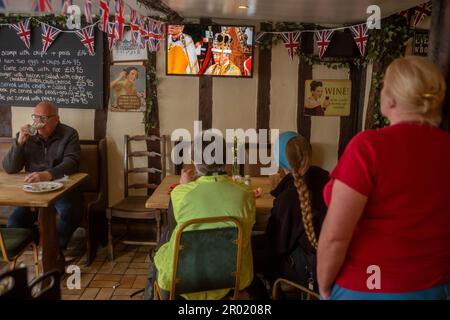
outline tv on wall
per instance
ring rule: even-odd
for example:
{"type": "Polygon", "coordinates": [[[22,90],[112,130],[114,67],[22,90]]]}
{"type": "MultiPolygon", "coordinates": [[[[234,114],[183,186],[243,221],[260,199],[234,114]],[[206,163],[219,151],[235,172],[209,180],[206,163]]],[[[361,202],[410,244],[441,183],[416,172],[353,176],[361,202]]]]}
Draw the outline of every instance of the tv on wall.
{"type": "Polygon", "coordinates": [[[200,24],[186,24],[182,25],[168,24],[166,35],[166,75],[213,76],[236,77],[244,77],[251,78],[253,74],[253,39],[254,27],[250,26],[198,25],[200,24]]]}

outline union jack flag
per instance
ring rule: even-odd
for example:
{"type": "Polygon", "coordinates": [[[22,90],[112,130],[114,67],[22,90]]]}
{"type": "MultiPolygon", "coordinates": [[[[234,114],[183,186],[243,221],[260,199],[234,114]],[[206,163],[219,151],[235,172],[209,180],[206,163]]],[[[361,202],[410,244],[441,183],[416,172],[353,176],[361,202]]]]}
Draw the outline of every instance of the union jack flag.
{"type": "Polygon", "coordinates": [[[101,30],[106,33],[108,32],[107,26],[108,22],[109,12],[109,0],[100,0],[100,19],[101,23],[99,25],[100,30],[101,30]]]}
{"type": "Polygon", "coordinates": [[[50,0],[34,0],[32,5],[33,9],[35,12],[44,13],[47,11],[47,12],[52,13],[53,10],[52,5],[50,0]]]}
{"type": "Polygon", "coordinates": [[[368,39],[368,29],[367,24],[362,24],[355,26],[351,26],[350,29],[353,35],[353,37],[358,48],[362,57],[363,55],[364,57],[365,53],[366,46],[368,39]]]}
{"type": "Polygon", "coordinates": [[[288,51],[288,53],[291,59],[292,59],[299,49],[300,43],[299,37],[300,39],[301,32],[283,32],[281,34],[284,45],[288,51]]]}
{"type": "Polygon", "coordinates": [[[123,5],[122,0],[115,0],[115,30],[117,35],[116,37],[119,41],[122,40],[123,35],[124,23],[125,22],[123,14],[123,5]]]}
{"type": "Polygon", "coordinates": [[[94,48],[95,42],[94,25],[91,25],[75,32],[76,34],[79,38],[82,44],[87,48],[90,55],[94,55],[95,54],[95,50],[94,48]]]}
{"type": "Polygon", "coordinates": [[[91,7],[92,9],[92,1],[90,0],[85,0],[84,11],[85,9],[85,18],[87,23],[92,23],[93,21],[91,7]]]}
{"type": "Polygon", "coordinates": [[[130,25],[132,38],[132,42],[135,43],[137,42],[140,34],[139,29],[139,21],[136,10],[132,9],[131,10],[131,18],[130,25]]]}
{"type": "Polygon", "coordinates": [[[30,24],[30,20],[29,18],[25,20],[17,23],[18,24],[11,24],[11,27],[16,30],[17,34],[19,37],[25,44],[28,49],[30,48],[30,39],[31,35],[30,24]]]}
{"type": "Polygon", "coordinates": [[[163,25],[161,22],[151,19],[150,18],[148,25],[148,48],[150,52],[155,52],[159,50],[160,46],[160,42],[163,36],[164,31],[163,30],[163,25]]]}
{"type": "Polygon", "coordinates": [[[426,16],[430,16],[431,14],[432,5],[431,1],[420,5],[415,8],[414,27],[422,21],[426,16]]]}
{"type": "Polygon", "coordinates": [[[73,5],[73,1],[71,0],[62,0],[61,5],[61,15],[62,15],[66,16],[67,14],[67,10],[70,5],[73,5]]]}
{"type": "Polygon", "coordinates": [[[143,49],[147,48],[146,47],[147,37],[148,33],[145,24],[145,18],[142,16],[140,16],[139,19],[139,24],[140,42],[140,47],[143,49]]]}
{"type": "Polygon", "coordinates": [[[331,38],[334,32],[333,30],[329,31],[330,30],[324,30],[322,31],[316,31],[315,34],[316,41],[319,49],[319,56],[321,59],[327,49],[331,41],[331,38]]]}
{"type": "Polygon", "coordinates": [[[42,45],[43,43],[42,51],[43,53],[47,52],[48,49],[55,40],[61,31],[61,30],[58,29],[44,23],[42,23],[42,45]]]}
{"type": "Polygon", "coordinates": [[[109,50],[111,50],[113,46],[116,41],[116,35],[115,28],[115,24],[111,22],[108,22],[107,25],[107,30],[108,44],[109,50]]]}

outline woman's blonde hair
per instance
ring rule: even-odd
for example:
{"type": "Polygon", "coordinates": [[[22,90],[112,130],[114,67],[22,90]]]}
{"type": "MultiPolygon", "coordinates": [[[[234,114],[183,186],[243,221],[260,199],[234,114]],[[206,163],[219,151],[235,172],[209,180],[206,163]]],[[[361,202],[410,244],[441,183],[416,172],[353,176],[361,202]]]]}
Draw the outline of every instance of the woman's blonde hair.
{"type": "Polygon", "coordinates": [[[298,192],[303,223],[306,234],[313,248],[317,249],[317,239],[313,224],[313,219],[310,190],[308,188],[304,177],[311,164],[312,153],[311,146],[304,136],[298,136],[289,140],[286,146],[286,157],[292,169],[292,174],[294,178],[294,182],[298,192]]]}
{"type": "Polygon", "coordinates": [[[424,120],[438,126],[441,120],[441,105],[445,95],[446,86],[445,81],[440,71],[436,65],[426,58],[414,56],[408,56],[394,60],[388,67],[384,79],[384,89],[388,95],[394,98],[400,107],[399,111],[404,114],[416,114],[422,116],[424,120]]]}

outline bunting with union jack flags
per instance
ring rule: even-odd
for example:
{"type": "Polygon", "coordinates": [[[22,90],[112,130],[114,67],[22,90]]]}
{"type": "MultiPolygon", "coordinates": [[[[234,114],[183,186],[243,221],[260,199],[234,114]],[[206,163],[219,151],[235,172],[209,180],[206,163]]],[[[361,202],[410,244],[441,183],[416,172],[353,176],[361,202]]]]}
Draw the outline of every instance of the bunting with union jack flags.
{"type": "Polygon", "coordinates": [[[164,32],[163,29],[163,25],[161,22],[151,19],[150,18],[148,25],[148,50],[151,52],[155,52],[159,50],[160,46],[160,42],[163,37],[164,32]]]}
{"type": "Polygon", "coordinates": [[[87,23],[91,23],[93,22],[92,11],[92,1],[90,0],[85,0],[84,8],[85,14],[85,18],[87,23]]]}
{"type": "Polygon", "coordinates": [[[319,51],[319,57],[322,58],[326,51],[331,41],[331,38],[334,32],[334,30],[322,30],[318,31],[315,31],[315,37],[316,41],[319,51]]]}
{"type": "Polygon", "coordinates": [[[87,48],[90,55],[95,55],[95,48],[94,50],[95,42],[94,25],[90,25],[80,30],[77,30],[75,33],[78,37],[83,45],[87,48]]]}
{"type": "Polygon", "coordinates": [[[107,28],[109,13],[109,0],[100,0],[100,20],[99,29],[102,31],[106,33],[108,33],[108,28],[107,28]]]}
{"type": "Polygon", "coordinates": [[[116,37],[118,41],[121,41],[123,36],[124,25],[125,21],[123,13],[123,4],[122,0],[115,0],[115,25],[116,37]]]}
{"type": "Polygon", "coordinates": [[[295,32],[285,32],[281,33],[282,40],[286,49],[288,50],[288,54],[293,61],[294,54],[298,52],[300,45],[300,41],[299,39],[301,34],[300,30],[295,32]]]}
{"type": "Polygon", "coordinates": [[[50,0],[34,0],[33,3],[32,7],[35,12],[43,13],[48,12],[48,13],[52,13],[53,11],[52,5],[50,0]]]}
{"type": "Polygon", "coordinates": [[[368,28],[366,23],[354,26],[351,26],[350,29],[353,35],[353,37],[362,57],[363,56],[365,55],[366,47],[368,39],[368,28]]]}
{"type": "Polygon", "coordinates": [[[29,18],[25,20],[17,23],[18,24],[13,24],[9,25],[17,32],[17,34],[19,37],[24,43],[28,49],[30,48],[31,38],[30,22],[30,18],[29,18]]]}
{"type": "Polygon", "coordinates": [[[139,19],[136,10],[130,8],[131,12],[130,26],[132,39],[132,43],[136,43],[138,41],[140,33],[139,30],[139,19]]]}
{"type": "Polygon", "coordinates": [[[49,25],[47,24],[43,23],[41,24],[42,28],[42,53],[46,53],[48,49],[55,40],[61,31],[62,30],[60,30],[49,25]]]}
{"type": "Polygon", "coordinates": [[[432,4],[431,0],[430,2],[425,3],[415,7],[415,13],[414,20],[413,24],[415,28],[417,24],[418,24],[427,16],[431,16],[432,4]]]}

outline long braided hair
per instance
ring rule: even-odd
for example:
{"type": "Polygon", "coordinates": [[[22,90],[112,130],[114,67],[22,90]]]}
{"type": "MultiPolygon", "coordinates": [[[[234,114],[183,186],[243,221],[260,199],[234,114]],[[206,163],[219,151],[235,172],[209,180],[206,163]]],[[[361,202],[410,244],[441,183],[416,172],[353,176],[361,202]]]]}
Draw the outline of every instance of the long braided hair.
{"type": "Polygon", "coordinates": [[[311,200],[311,194],[304,177],[311,164],[312,152],[311,146],[304,136],[298,136],[297,137],[290,139],[286,146],[286,154],[288,162],[292,169],[292,174],[294,178],[294,183],[298,191],[303,224],[306,234],[311,245],[315,249],[317,249],[317,238],[314,230],[311,200]]]}

